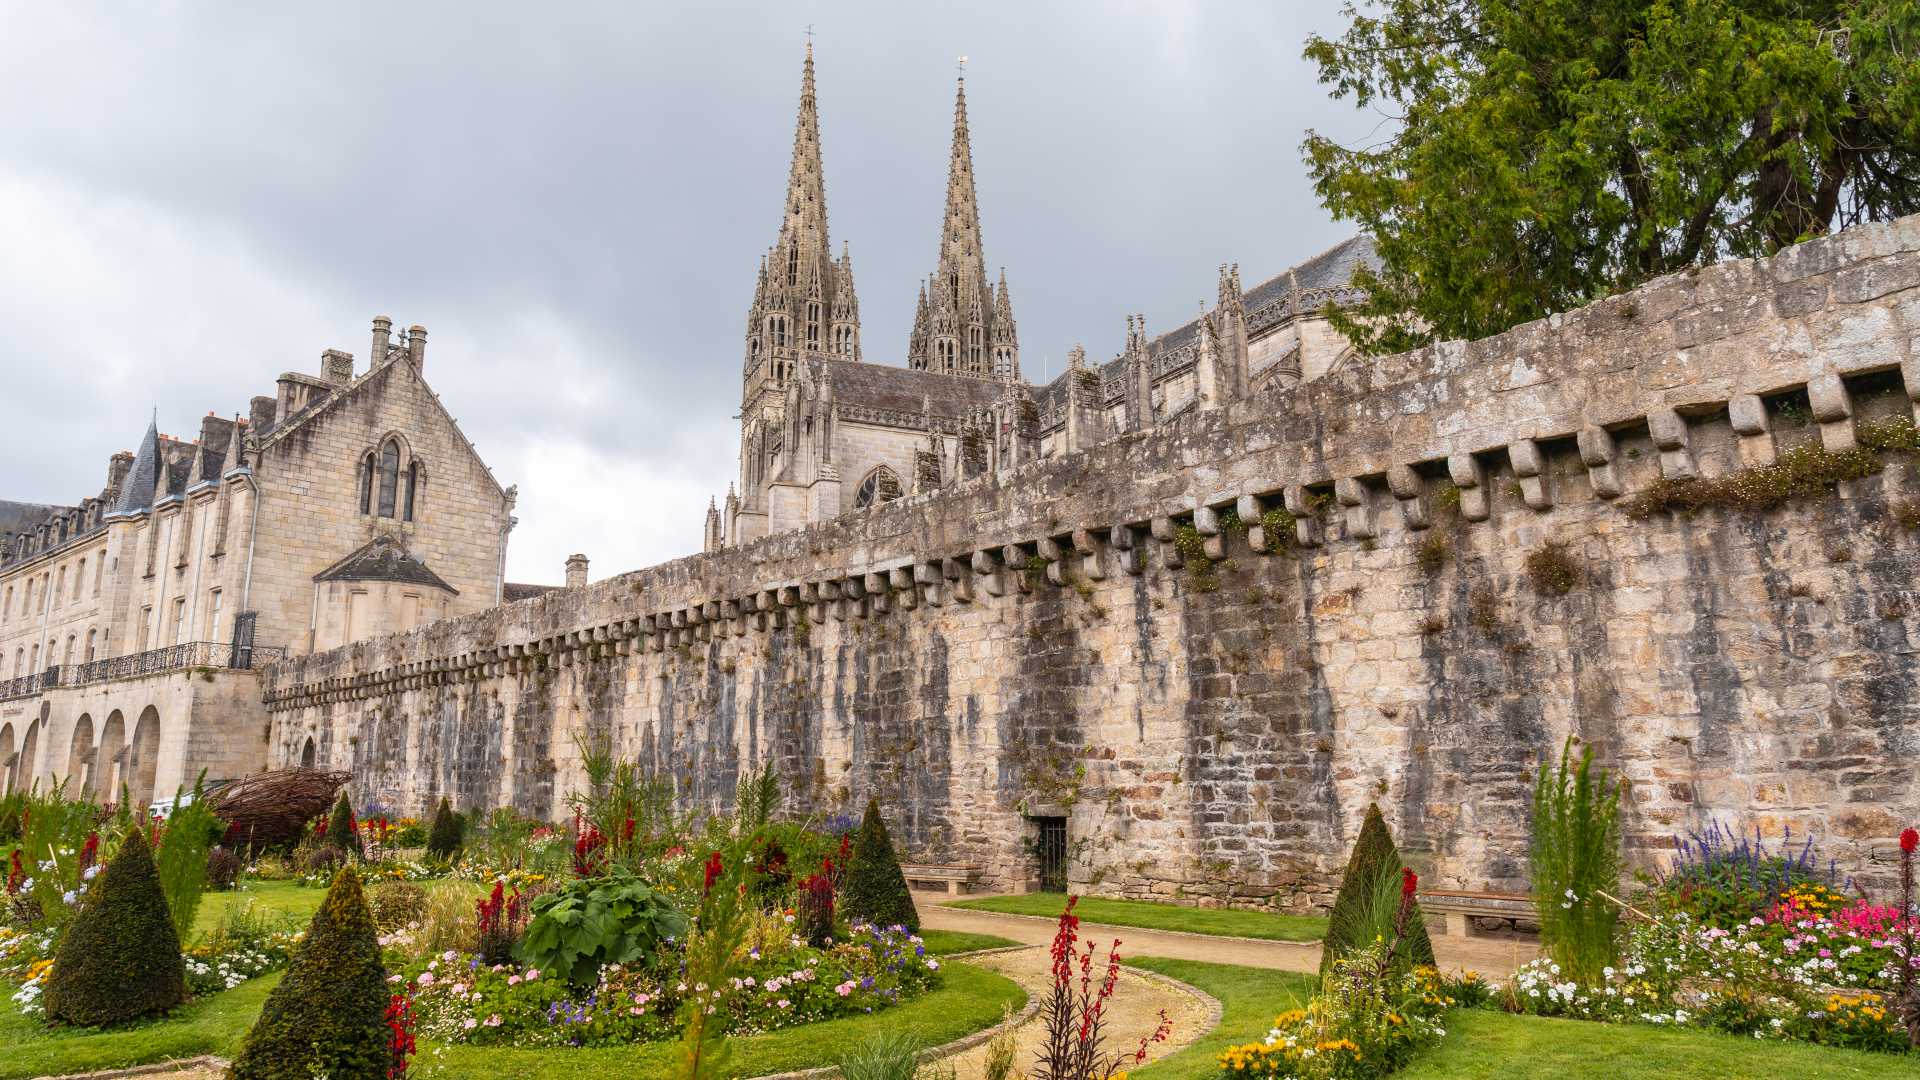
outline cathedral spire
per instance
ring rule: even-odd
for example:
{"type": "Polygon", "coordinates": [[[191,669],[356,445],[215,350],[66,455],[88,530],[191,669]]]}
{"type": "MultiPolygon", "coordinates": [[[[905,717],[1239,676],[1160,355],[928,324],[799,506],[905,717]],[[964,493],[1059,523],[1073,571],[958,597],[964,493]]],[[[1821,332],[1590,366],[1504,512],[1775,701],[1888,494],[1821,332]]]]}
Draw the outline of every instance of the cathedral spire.
{"type": "Polygon", "coordinates": [[[990,287],[986,271],[963,73],[957,82],[946,201],[941,226],[938,266],[927,294],[929,332],[921,333],[919,316],[909,346],[909,365],[914,368],[979,377],[1017,378],[1017,346],[1011,328],[1011,303],[1003,280],[998,294],[990,287]],[[1003,329],[997,325],[1000,311],[1007,311],[1008,325],[1003,329]]]}
{"type": "Polygon", "coordinates": [[[851,260],[843,254],[838,260],[831,250],[824,185],[814,61],[809,40],[804,61],[789,173],[778,236],[764,267],[749,314],[745,365],[745,396],[751,400],[760,388],[781,386],[794,372],[794,364],[801,358],[831,356],[858,360],[857,302],[851,297],[851,260]],[[849,295],[840,296],[843,280],[849,295]]]}

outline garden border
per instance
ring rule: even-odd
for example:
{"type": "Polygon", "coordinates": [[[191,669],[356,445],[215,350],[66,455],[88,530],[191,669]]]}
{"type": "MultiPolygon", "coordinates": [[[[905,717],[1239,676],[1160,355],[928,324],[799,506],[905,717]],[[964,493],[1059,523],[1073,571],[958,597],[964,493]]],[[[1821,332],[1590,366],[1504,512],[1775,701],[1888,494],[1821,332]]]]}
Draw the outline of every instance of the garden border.
{"type": "MultiPolygon", "coordinates": [[[[923,1064],[938,1061],[964,1052],[989,1041],[1003,1031],[1016,1029],[1036,1016],[1042,1004],[1037,998],[1031,996],[1021,1012],[991,1027],[942,1045],[922,1051],[917,1059],[923,1064]]],[[[1223,1019],[1223,1005],[1218,999],[1190,984],[1160,973],[1128,965],[1124,971],[1189,995],[1201,1002],[1206,1014],[1204,1025],[1188,1043],[1174,1050],[1183,1049],[1214,1031],[1223,1019]]],[[[756,1080],[827,1080],[840,1075],[839,1065],[761,1076],[756,1080]]],[[[1041,945],[1017,945],[950,955],[948,961],[961,961],[971,958],[1046,947],[1041,945]]]]}
{"type": "MultiPolygon", "coordinates": [[[[1324,938],[1307,941],[1212,934],[1098,922],[1084,920],[1079,924],[1083,928],[1101,928],[1105,930],[1159,934],[1202,940],[1289,946],[1305,948],[1321,948],[1324,944],[1324,938]]],[[[1052,924],[1058,922],[1058,916],[1044,916],[995,911],[990,909],[965,907],[952,903],[940,903],[936,906],[957,912],[1006,918],[1038,921],[1052,924]]],[[[965,898],[969,900],[992,899],[992,896],[965,898]]]]}
{"type": "Polygon", "coordinates": [[[63,1074],[40,1077],[35,1080],[117,1080],[121,1078],[137,1077],[195,1068],[207,1068],[219,1070],[224,1073],[231,1063],[216,1055],[201,1055],[192,1058],[176,1059],[142,1065],[76,1074],[63,1074]]]}

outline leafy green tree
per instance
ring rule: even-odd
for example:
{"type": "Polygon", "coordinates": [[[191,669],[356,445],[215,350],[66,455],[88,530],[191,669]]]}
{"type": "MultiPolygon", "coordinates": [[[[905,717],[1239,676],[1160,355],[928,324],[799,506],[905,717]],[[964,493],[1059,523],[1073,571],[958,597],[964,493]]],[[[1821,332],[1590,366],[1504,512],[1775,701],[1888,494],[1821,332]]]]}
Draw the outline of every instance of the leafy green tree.
{"type": "MultiPolygon", "coordinates": [[[[1321,973],[1325,974],[1339,958],[1367,947],[1376,936],[1390,936],[1398,902],[1403,864],[1378,805],[1371,803],[1350,856],[1330,917],[1322,952],[1321,973]]],[[[1417,905],[1409,925],[1404,953],[1413,965],[1434,964],[1433,945],[1417,905]]]]}
{"type": "Polygon", "coordinates": [[[842,906],[849,917],[879,927],[904,926],[916,933],[919,928],[918,916],[876,800],[870,800],[854,845],[851,861],[842,884],[842,906]]]}
{"type": "Polygon", "coordinates": [[[429,856],[449,863],[457,856],[464,842],[464,822],[452,809],[448,798],[443,795],[433,819],[426,846],[426,852],[429,856]]]}
{"type": "Polygon", "coordinates": [[[231,1069],[231,1080],[284,1080],[291,1077],[327,1076],[336,1080],[380,1080],[388,1075],[389,1055],[384,1014],[389,998],[374,921],[354,868],[342,868],[312,920],[283,980],[272,990],[231,1069]]]}
{"type": "Polygon", "coordinates": [[[358,855],[361,851],[355,827],[354,812],[344,789],[339,795],[331,814],[326,834],[326,844],[343,852],[358,855]]]}
{"type": "Polygon", "coordinates": [[[1920,4],[1912,0],[1380,0],[1346,10],[1349,27],[1340,38],[1311,37],[1305,51],[1335,95],[1388,115],[1398,130],[1378,143],[1350,148],[1312,131],[1303,145],[1317,191],[1328,208],[1374,235],[1384,267],[1355,276],[1371,299],[1334,321],[1368,352],[1396,351],[1435,338],[1477,338],[1635,286],[1656,276],[1729,257],[1762,255],[1839,227],[1920,211],[1920,4]]]}
{"type": "Polygon", "coordinates": [[[203,789],[204,770],[196,781],[190,798],[177,791],[155,857],[157,869],[178,936],[184,942],[189,936],[209,880],[209,852],[225,832],[226,826],[211,809],[203,789]]]}
{"type": "Polygon", "coordinates": [[[95,1027],[160,1014],[180,1005],[186,998],[185,969],[180,944],[143,828],[133,827],[99,878],[87,890],[84,905],[61,941],[43,997],[48,1019],[95,1027]]]}

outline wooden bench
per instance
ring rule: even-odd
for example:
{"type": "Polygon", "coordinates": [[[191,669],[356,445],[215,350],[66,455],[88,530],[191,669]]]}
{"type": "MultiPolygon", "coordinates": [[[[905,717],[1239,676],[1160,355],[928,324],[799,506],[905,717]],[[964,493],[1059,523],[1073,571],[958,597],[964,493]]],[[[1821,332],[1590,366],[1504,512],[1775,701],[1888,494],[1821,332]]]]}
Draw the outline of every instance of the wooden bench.
{"type": "Polygon", "coordinates": [[[966,887],[979,881],[982,874],[982,867],[978,865],[955,865],[901,864],[902,873],[910,885],[917,883],[944,885],[949,895],[962,895],[967,891],[966,887]]]}
{"type": "Polygon", "coordinates": [[[1418,900],[1423,912],[1443,915],[1448,936],[1469,937],[1471,917],[1488,917],[1515,920],[1537,918],[1533,897],[1526,895],[1458,890],[1420,890],[1418,900]]]}

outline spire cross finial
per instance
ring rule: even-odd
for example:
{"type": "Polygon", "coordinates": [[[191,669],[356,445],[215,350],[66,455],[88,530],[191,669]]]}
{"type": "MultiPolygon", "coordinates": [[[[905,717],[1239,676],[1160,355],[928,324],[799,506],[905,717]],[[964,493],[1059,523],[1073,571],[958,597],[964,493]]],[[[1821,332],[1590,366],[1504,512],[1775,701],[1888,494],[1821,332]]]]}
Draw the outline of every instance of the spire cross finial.
{"type": "Polygon", "coordinates": [[[957,69],[960,80],[964,81],[964,73],[965,66],[968,61],[968,57],[964,55],[957,57],[957,69]]]}

